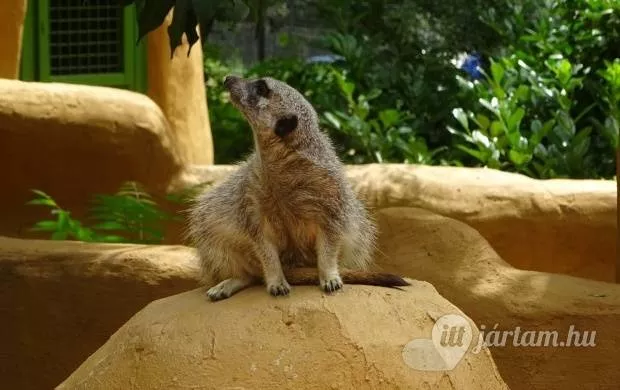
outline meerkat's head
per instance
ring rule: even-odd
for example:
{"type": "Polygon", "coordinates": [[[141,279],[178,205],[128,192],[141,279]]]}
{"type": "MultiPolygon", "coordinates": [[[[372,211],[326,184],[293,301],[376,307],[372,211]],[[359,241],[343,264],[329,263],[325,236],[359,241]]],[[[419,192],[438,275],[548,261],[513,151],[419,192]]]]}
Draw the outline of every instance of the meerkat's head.
{"type": "Polygon", "coordinates": [[[265,135],[273,134],[281,138],[287,137],[292,133],[318,128],[318,119],[314,109],[301,93],[284,82],[268,77],[252,79],[246,79],[230,75],[225,78],[224,86],[229,91],[233,105],[243,113],[255,132],[265,135]]]}

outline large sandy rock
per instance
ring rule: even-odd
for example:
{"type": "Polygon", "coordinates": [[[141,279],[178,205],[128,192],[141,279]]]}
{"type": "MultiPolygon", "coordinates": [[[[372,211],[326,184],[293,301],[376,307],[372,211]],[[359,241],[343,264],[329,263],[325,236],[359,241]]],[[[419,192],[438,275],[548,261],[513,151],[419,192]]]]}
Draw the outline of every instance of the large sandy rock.
{"type": "MultiPolygon", "coordinates": [[[[420,209],[410,208],[389,208],[379,212],[380,237],[378,262],[385,271],[395,272],[433,284],[441,295],[458,306],[475,321],[479,329],[486,329],[489,343],[497,343],[492,330],[520,332],[515,345],[514,335],[500,333],[499,343],[506,339],[505,345],[493,345],[489,347],[503,378],[511,389],[616,389],[620,380],[620,371],[617,363],[620,358],[620,334],[617,329],[620,322],[620,285],[569,276],[516,269],[504,261],[478,232],[461,222],[420,209]],[[530,341],[527,331],[557,331],[557,345],[522,346],[518,344],[530,341]],[[571,328],[580,334],[580,343],[587,331],[594,346],[574,346],[574,337],[571,346],[558,344],[568,340],[571,328]]],[[[537,343],[540,337],[548,337],[541,333],[534,333],[537,343]]]]}
{"type": "Polygon", "coordinates": [[[2,180],[2,187],[11,190],[0,192],[0,230],[13,232],[30,226],[43,215],[40,208],[25,205],[33,196],[29,189],[40,189],[54,197],[59,203],[79,216],[89,200],[95,193],[114,193],[124,180],[138,180],[154,193],[163,193],[184,164],[169,137],[169,125],[160,108],[145,95],[112,88],[52,83],[38,83],[9,80],[0,80],[0,164],[5,170],[2,180]]]}
{"type": "MultiPolygon", "coordinates": [[[[468,330],[463,334],[477,339],[478,332],[459,310],[437,294],[434,288],[426,283],[418,282],[402,291],[363,286],[347,286],[344,292],[331,296],[324,296],[317,287],[297,287],[289,298],[277,299],[270,296],[260,287],[250,288],[227,300],[216,303],[209,302],[202,291],[196,290],[153,302],[134,316],[56,389],[163,389],[186,388],[217,389],[227,388],[246,389],[431,389],[506,389],[489,354],[466,352],[466,345],[451,371],[420,371],[441,361],[431,339],[436,318],[445,315],[459,316],[468,330]]],[[[438,343],[441,335],[436,333],[438,343]]]]}
{"type": "Polygon", "coordinates": [[[1,387],[7,389],[50,389],[69,375],[85,358],[106,341],[109,336],[140,309],[153,300],[196,288],[198,270],[193,251],[185,247],[154,247],[131,245],[94,244],[0,238],[0,340],[1,350],[0,369],[1,387]]]}
{"type": "MultiPolygon", "coordinates": [[[[348,177],[359,195],[375,210],[392,207],[418,207],[465,222],[476,229],[487,239],[502,258],[517,268],[573,275],[604,281],[614,281],[617,246],[617,206],[616,183],[612,181],[590,180],[536,180],[524,176],[490,169],[443,167],[391,164],[372,164],[347,167],[348,177]]],[[[188,170],[175,185],[181,187],[205,181],[219,182],[237,168],[233,166],[195,166],[188,170]]],[[[170,243],[180,242],[171,238],[170,243]]]]}

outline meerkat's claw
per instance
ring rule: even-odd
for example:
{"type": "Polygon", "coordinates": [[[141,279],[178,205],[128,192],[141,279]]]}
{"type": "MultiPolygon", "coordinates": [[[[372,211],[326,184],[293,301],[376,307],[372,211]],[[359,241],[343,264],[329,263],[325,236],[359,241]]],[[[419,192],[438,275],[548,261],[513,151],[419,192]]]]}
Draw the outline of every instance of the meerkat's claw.
{"type": "Polygon", "coordinates": [[[334,277],[329,278],[331,279],[323,280],[321,282],[321,286],[324,291],[330,293],[334,292],[341,289],[343,287],[343,283],[339,275],[334,277]]]}
{"type": "Polygon", "coordinates": [[[268,289],[269,293],[273,296],[285,296],[289,294],[290,292],[290,286],[287,281],[282,281],[284,282],[271,284],[268,285],[268,289]]]}

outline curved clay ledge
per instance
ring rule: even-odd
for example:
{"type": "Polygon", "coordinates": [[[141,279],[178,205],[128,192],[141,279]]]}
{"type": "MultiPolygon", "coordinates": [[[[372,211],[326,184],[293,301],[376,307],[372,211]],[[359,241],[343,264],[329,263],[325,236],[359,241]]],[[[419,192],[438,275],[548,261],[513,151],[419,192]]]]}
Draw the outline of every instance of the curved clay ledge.
{"type": "MultiPolygon", "coordinates": [[[[466,223],[478,230],[507,262],[518,268],[546,272],[559,273],[610,282],[615,281],[615,268],[617,248],[617,190],[615,181],[589,180],[535,180],[522,175],[481,168],[442,167],[396,164],[371,164],[358,166],[347,166],[348,177],[358,193],[372,209],[378,210],[390,207],[419,207],[466,223]]],[[[175,187],[184,187],[207,181],[218,183],[237,168],[229,165],[193,166],[181,176],[175,187]]],[[[181,243],[177,239],[169,243],[181,243]]]]}
{"type": "MultiPolygon", "coordinates": [[[[620,318],[620,285],[560,275],[515,269],[503,261],[479,233],[464,223],[416,208],[387,208],[377,213],[381,234],[378,261],[380,268],[432,284],[443,297],[453,303],[480,326],[509,330],[556,330],[563,338],[572,324],[579,331],[596,331],[595,347],[572,348],[491,346],[491,353],[503,379],[511,389],[550,389],[611,388],[620,382],[620,373],[617,369],[620,347],[620,334],[616,331],[620,318]]],[[[0,266],[5,272],[4,291],[0,296],[0,306],[3,310],[0,342],[9,357],[10,365],[0,367],[7,387],[25,389],[51,388],[62,381],[128,319],[152,300],[193,289],[196,285],[196,264],[194,250],[180,246],[101,245],[61,242],[35,241],[2,238],[0,242],[0,266]]],[[[317,288],[294,288],[293,294],[304,294],[305,299],[325,300],[317,288]]],[[[150,309],[172,302],[195,305],[193,292],[182,298],[177,297],[151,305],[150,309]]],[[[232,298],[226,305],[246,299],[262,301],[262,289],[257,287],[251,298],[232,298]]],[[[367,329],[382,335],[392,328],[386,325],[385,329],[367,329]]],[[[366,305],[358,311],[384,309],[366,305]]]]}
{"type": "Polygon", "coordinates": [[[99,193],[114,193],[124,180],[138,180],[154,193],[164,193],[171,180],[178,175],[185,162],[179,154],[168,121],[157,104],[143,94],[113,88],[56,83],[42,83],[0,79],[0,165],[10,170],[2,179],[2,186],[10,191],[0,191],[0,234],[14,234],[42,218],[41,208],[24,205],[33,196],[30,189],[40,189],[54,197],[62,206],[79,216],[92,195],[99,193]]]}

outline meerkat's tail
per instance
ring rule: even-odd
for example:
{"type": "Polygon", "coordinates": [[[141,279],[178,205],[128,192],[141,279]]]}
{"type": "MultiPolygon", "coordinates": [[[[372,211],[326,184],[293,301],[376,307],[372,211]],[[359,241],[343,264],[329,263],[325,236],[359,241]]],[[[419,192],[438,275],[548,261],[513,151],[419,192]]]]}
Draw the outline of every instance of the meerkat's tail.
{"type": "MultiPolygon", "coordinates": [[[[348,284],[369,285],[387,287],[409,286],[411,284],[399,276],[394,274],[369,271],[345,270],[340,270],[340,275],[344,284],[348,284]]],[[[283,271],[289,284],[294,285],[315,285],[319,284],[319,280],[318,269],[314,268],[292,268],[283,271]]]]}

